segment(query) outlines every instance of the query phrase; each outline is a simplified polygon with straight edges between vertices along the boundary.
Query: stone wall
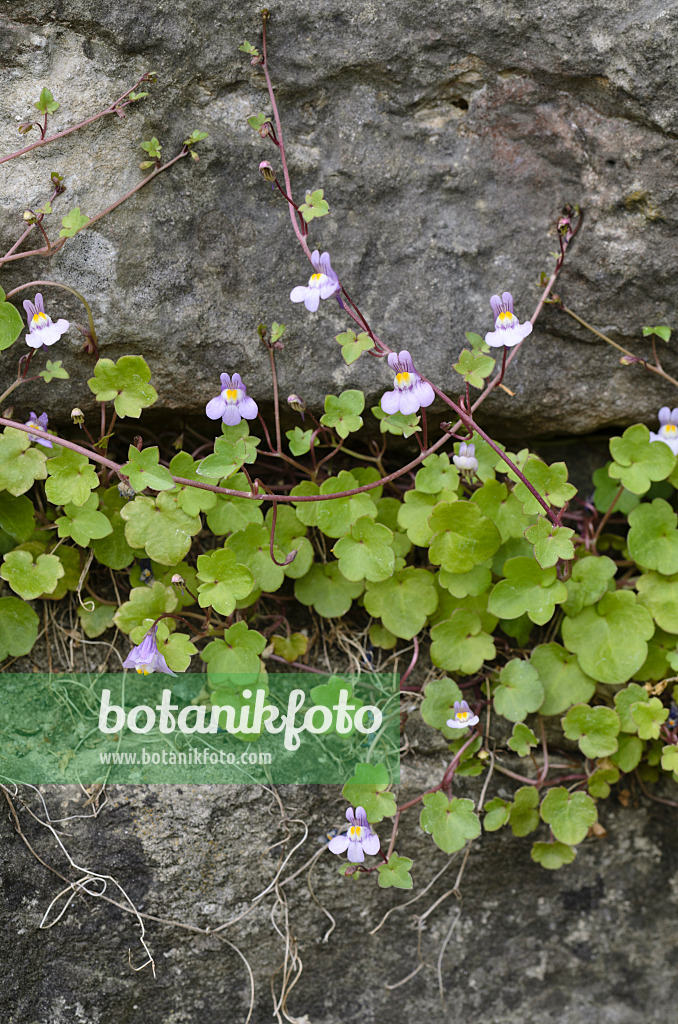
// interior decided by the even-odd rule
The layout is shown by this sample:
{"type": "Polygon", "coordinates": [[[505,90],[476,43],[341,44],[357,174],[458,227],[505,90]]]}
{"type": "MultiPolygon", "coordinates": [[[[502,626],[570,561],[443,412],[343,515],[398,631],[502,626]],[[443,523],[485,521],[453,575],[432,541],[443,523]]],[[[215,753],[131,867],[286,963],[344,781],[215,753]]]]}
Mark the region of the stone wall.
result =
{"type": "MultiPolygon", "coordinates": [[[[311,245],[328,249],[347,288],[390,346],[411,348],[424,371],[455,391],[454,363],[467,331],[491,329],[489,294],[510,288],[523,319],[535,309],[540,272],[551,269],[555,221],[564,202],[580,202],[587,215],[557,290],[569,306],[617,341],[637,349],[642,325],[673,321],[676,242],[676,4],[609,0],[547,4],[537,0],[402,3],[284,0],[271,8],[270,62],[287,136],[295,195],[323,186],[332,215],[311,225],[311,245]]],[[[62,172],[68,189],[59,209],[77,205],[91,216],[140,180],[141,141],[155,134],[171,156],[194,127],[210,132],[196,165],[184,160],[54,258],[17,261],[4,268],[3,287],[46,275],[71,284],[91,297],[105,356],[142,352],[149,361],[164,411],[201,414],[223,371],[239,369],[257,399],[271,399],[266,356],[255,335],[258,322],[285,321],[290,331],[280,370],[282,392],[296,391],[317,407],[326,392],[361,384],[374,400],[388,379],[383,365],[368,359],[346,368],[333,337],[347,322],[332,301],[314,315],[288,301],[289,290],[309,277],[309,266],[293,238],[283,199],[274,197],[256,170],[262,157],[276,162],[276,151],[246,124],[247,115],[268,108],[263,76],[236,47],[245,37],[259,45],[257,6],[208,0],[145,4],[13,0],[0,11],[0,146],[6,153],[19,145],[16,124],[28,115],[42,85],[48,84],[62,105],[51,123],[57,130],[102,108],[150,68],[160,81],[124,121],[113,117],[0,167],[2,233],[8,247],[21,230],[23,209],[44,199],[50,170],[62,172]]],[[[644,419],[653,426],[658,405],[674,401],[671,388],[638,367],[620,367],[619,354],[560,312],[548,308],[505,382],[516,395],[497,394],[487,406],[483,420],[500,436],[579,434],[644,419]]],[[[64,410],[87,399],[89,368],[74,331],[60,349],[74,375],[59,391],[64,410]]],[[[70,299],[58,305],[75,320],[83,313],[70,299]]],[[[37,388],[22,398],[28,410],[43,400],[37,388]]],[[[667,369],[678,367],[668,348],[667,369]]]]}

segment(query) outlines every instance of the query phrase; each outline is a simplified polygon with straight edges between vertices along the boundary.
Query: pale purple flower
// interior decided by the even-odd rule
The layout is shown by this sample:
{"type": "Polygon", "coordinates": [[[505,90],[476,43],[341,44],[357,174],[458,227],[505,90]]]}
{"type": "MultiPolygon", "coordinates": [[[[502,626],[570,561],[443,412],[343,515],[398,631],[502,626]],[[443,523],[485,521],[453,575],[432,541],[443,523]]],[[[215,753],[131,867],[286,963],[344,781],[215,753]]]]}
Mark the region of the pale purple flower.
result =
{"type": "Polygon", "coordinates": [[[365,858],[365,852],[369,855],[376,855],[381,847],[379,837],[371,830],[364,807],[357,806],[354,813],[352,806],[347,809],[346,816],[350,826],[347,833],[334,837],[327,846],[332,853],[339,854],[346,852],[348,861],[352,863],[362,863],[365,858]]]}
{"type": "Polygon", "coordinates": [[[662,407],[659,411],[658,416],[660,427],[658,432],[650,432],[650,441],[661,441],[670,447],[674,454],[678,456],[678,407],[672,410],[668,407],[662,407]]]}
{"type": "Polygon", "coordinates": [[[331,266],[329,253],[325,252],[320,256],[318,250],[314,250],[310,259],[316,271],[310,278],[307,286],[297,286],[290,293],[290,300],[295,303],[304,302],[306,309],[312,312],[317,311],[320,299],[327,299],[340,290],[339,278],[331,266]]]}
{"type": "Polygon", "coordinates": [[[446,722],[448,727],[454,729],[461,729],[476,725],[479,721],[479,717],[472,712],[467,702],[464,700],[454,702],[453,713],[453,717],[446,722]]]}
{"type": "Polygon", "coordinates": [[[513,299],[511,293],[505,291],[501,297],[493,295],[490,300],[495,320],[495,331],[486,334],[485,341],[490,347],[511,347],[518,344],[532,332],[532,325],[530,321],[520,324],[518,319],[513,312],[513,299]]]}
{"type": "Polygon", "coordinates": [[[156,637],[157,629],[157,624],[146,635],[139,646],[134,647],[123,664],[122,668],[136,668],[137,673],[145,675],[158,672],[176,676],[174,672],[169,668],[163,655],[158,650],[156,637]]]}
{"type": "Polygon", "coordinates": [[[28,346],[36,349],[54,344],[69,328],[69,321],[60,318],[55,324],[45,312],[43,298],[41,293],[37,293],[33,302],[25,300],[23,304],[27,317],[29,332],[25,337],[28,346]]]}
{"type": "Polygon", "coordinates": [[[459,453],[453,455],[453,463],[460,469],[470,471],[476,471],[479,465],[478,461],[475,457],[475,445],[463,442],[459,446],[459,453]]]}
{"type": "MultiPolygon", "coordinates": [[[[35,412],[31,412],[29,420],[25,422],[24,426],[32,427],[46,434],[47,433],[48,417],[44,411],[38,418],[35,412]]],[[[52,441],[30,434],[32,440],[48,448],[53,448],[52,441]]]]}
{"type": "Polygon", "coordinates": [[[256,418],[258,414],[258,406],[252,398],[247,396],[246,388],[239,374],[235,373],[232,378],[229,374],[223,372],[220,376],[221,386],[221,393],[206,405],[206,416],[213,420],[221,419],[226,425],[236,425],[243,419],[251,420],[256,418]]]}
{"type": "Polygon", "coordinates": [[[433,389],[429,383],[422,380],[419,374],[415,371],[410,354],[407,350],[403,350],[398,353],[390,353],[388,357],[389,366],[395,371],[394,390],[385,392],[381,400],[381,407],[384,412],[390,415],[400,412],[405,415],[417,412],[420,408],[428,406],[434,401],[435,395],[433,389]]]}

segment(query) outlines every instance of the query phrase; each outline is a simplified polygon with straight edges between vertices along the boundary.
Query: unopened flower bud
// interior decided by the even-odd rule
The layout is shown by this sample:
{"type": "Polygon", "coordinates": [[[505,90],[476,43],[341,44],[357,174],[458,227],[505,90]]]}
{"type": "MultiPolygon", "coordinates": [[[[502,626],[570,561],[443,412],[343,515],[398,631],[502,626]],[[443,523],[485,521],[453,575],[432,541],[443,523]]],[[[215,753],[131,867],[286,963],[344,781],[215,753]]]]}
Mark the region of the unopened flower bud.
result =
{"type": "Polygon", "coordinates": [[[271,122],[267,120],[261,124],[261,126],[257,129],[259,134],[261,138],[267,138],[272,131],[273,127],[271,122]]]}
{"type": "Polygon", "coordinates": [[[186,581],[184,579],[180,574],[176,573],[171,577],[171,584],[182,587],[184,586],[186,581]]]}
{"type": "Polygon", "coordinates": [[[26,210],[23,215],[24,221],[30,224],[36,224],[36,219],[35,215],[31,210],[26,210]]]}
{"type": "Polygon", "coordinates": [[[266,181],[273,182],[276,176],[271,164],[267,161],[261,161],[259,165],[259,170],[263,177],[266,181]]]}
{"type": "Polygon", "coordinates": [[[74,425],[82,425],[85,419],[84,414],[80,408],[76,407],[71,410],[71,418],[74,425]]]}
{"type": "Polygon", "coordinates": [[[124,478],[118,485],[118,491],[121,497],[129,501],[134,498],[136,493],[130,484],[128,479],[124,478]]]}
{"type": "Polygon", "coordinates": [[[295,411],[303,414],[306,409],[306,405],[302,398],[296,394],[292,394],[288,396],[287,401],[291,408],[295,411]]]}

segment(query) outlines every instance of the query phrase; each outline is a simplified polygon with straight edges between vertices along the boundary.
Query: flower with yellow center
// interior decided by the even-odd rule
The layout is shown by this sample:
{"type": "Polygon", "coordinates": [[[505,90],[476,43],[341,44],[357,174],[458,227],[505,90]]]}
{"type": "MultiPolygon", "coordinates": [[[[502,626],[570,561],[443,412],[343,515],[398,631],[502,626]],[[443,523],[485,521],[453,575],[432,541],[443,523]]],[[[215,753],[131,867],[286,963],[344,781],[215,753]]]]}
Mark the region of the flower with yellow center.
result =
{"type": "Polygon", "coordinates": [[[242,419],[253,420],[258,414],[258,406],[251,397],[247,396],[247,390],[239,374],[235,373],[232,377],[224,372],[220,375],[221,385],[221,392],[206,405],[206,415],[212,420],[221,419],[226,425],[237,425],[242,419]]]}
{"type": "Polygon", "coordinates": [[[505,291],[501,297],[493,295],[490,300],[495,320],[495,330],[486,334],[485,341],[490,347],[512,347],[523,341],[532,331],[532,324],[528,321],[521,325],[513,310],[513,299],[511,293],[505,291]]]}
{"type": "Polygon", "coordinates": [[[388,364],[395,373],[393,390],[385,392],[381,400],[381,407],[384,412],[390,415],[400,412],[405,415],[417,412],[421,408],[430,405],[435,397],[432,387],[428,382],[422,380],[421,376],[416,372],[409,351],[403,350],[398,353],[390,353],[388,357],[388,364]]]}
{"type": "Polygon", "coordinates": [[[367,820],[365,809],[359,805],[354,811],[350,806],[345,813],[350,827],[345,834],[335,836],[328,845],[329,850],[336,854],[347,852],[347,857],[350,863],[363,863],[366,854],[371,855],[377,854],[380,848],[380,841],[378,837],[372,830],[367,820]]]}
{"type": "Polygon", "coordinates": [[[132,649],[122,667],[128,669],[136,669],[137,673],[144,676],[157,672],[173,675],[177,675],[167,665],[165,658],[158,650],[156,634],[158,629],[156,623],[146,635],[140,644],[132,649]]]}
{"type": "Polygon", "coordinates": [[[42,294],[37,292],[33,301],[25,300],[23,305],[26,312],[29,332],[25,337],[28,346],[36,349],[54,344],[69,328],[69,321],[60,318],[55,324],[45,312],[42,294]]]}
{"type": "Polygon", "coordinates": [[[467,702],[463,700],[454,702],[452,717],[446,723],[449,728],[456,729],[462,729],[476,725],[479,721],[479,717],[472,712],[467,702]]]}
{"type": "Polygon", "coordinates": [[[678,455],[678,407],[672,410],[668,407],[662,407],[659,411],[658,416],[660,427],[658,432],[650,432],[650,441],[661,441],[670,447],[674,454],[678,455]]]}
{"type": "Polygon", "coordinates": [[[311,255],[311,261],[315,271],[310,277],[308,286],[298,286],[291,290],[290,297],[291,301],[295,303],[303,302],[307,310],[315,313],[318,309],[320,299],[327,299],[340,291],[340,285],[338,277],[331,266],[329,252],[324,252],[321,256],[317,249],[311,255]]]}

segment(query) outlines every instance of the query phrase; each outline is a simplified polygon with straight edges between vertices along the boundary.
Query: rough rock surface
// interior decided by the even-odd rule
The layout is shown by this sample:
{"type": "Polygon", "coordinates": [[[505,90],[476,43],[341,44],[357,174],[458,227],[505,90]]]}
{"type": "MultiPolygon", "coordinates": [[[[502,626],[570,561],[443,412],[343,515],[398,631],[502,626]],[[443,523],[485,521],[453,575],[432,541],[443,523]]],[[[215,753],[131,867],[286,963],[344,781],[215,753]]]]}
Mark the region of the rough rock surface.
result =
{"type": "MultiPolygon", "coordinates": [[[[548,873],[529,859],[530,840],[488,833],[473,846],[461,884],[462,902],[449,895],[462,860],[460,853],[419,902],[391,914],[379,933],[368,935],[389,908],[403,906],[413,893],[379,889],[370,878],[354,884],[337,876],[339,859],[323,852],[311,876],[314,896],[337,921],[327,944],[322,941],[331,923],[309,893],[305,871],[285,887],[290,937],[304,968],[287,1001],[288,1020],[316,1024],[352,1022],[511,1024],[548,1020],[563,1024],[664,1024],[675,1019],[673,986],[678,857],[675,840],[675,811],[642,799],[625,809],[613,800],[600,806],[607,838],[586,840],[572,866],[548,873]],[[390,989],[418,968],[416,914],[423,914],[446,892],[448,896],[423,921],[420,952],[426,966],[407,983],[390,989]],[[447,937],[440,968],[446,1006],[440,1006],[436,965],[447,937]]],[[[53,929],[37,930],[46,909],[65,884],[31,857],[5,810],[0,821],[3,904],[1,938],[4,969],[0,1015],[7,1024],[217,1024],[245,1021],[251,997],[246,968],[236,952],[217,938],[147,921],[146,938],[158,970],[132,971],[145,961],[134,917],[93,898],[76,898],[53,929]]],[[[99,819],[76,818],[60,826],[64,844],[77,864],[115,877],[142,912],[204,928],[240,916],[274,876],[279,850],[265,851],[284,836],[273,795],[256,787],[114,787],[99,819]]],[[[255,976],[254,1024],[273,1020],[272,974],[279,997],[286,942],[270,921],[275,898],[270,893],[252,913],[222,933],[248,958],[255,976]]],[[[288,817],[306,822],[310,836],[285,869],[290,876],[319,849],[315,839],[331,824],[340,825],[344,806],[335,789],[280,787],[288,817]]],[[[417,813],[404,816],[397,851],[416,860],[413,873],[419,893],[448,860],[417,828],[417,813]]],[[[20,825],[38,854],[72,880],[82,874],[69,869],[53,838],[23,810],[20,825]]],[[[405,800],[437,782],[441,759],[409,757],[399,797],[405,800]]],[[[53,818],[85,813],[82,794],[70,787],[45,787],[44,796],[53,818]]],[[[304,836],[300,821],[289,823],[293,844],[304,836]]],[[[274,922],[285,936],[284,913],[278,907],[274,922]]],[[[122,899],[109,879],[107,896],[122,899]]],[[[35,796],[25,792],[35,812],[41,811],[35,796]]],[[[63,897],[52,910],[52,920],[63,907],[63,897]]]]}
{"type": "MultiPolygon", "coordinates": [[[[522,318],[537,304],[539,274],[552,266],[555,221],[564,201],[579,202],[586,211],[585,225],[557,290],[567,304],[614,339],[642,353],[641,326],[673,321],[676,244],[676,4],[656,0],[550,4],[535,0],[406,3],[282,0],[271,9],[270,59],[287,136],[295,195],[323,186],[332,215],[311,225],[311,244],[328,249],[346,285],[387,343],[411,349],[427,374],[456,391],[452,366],[469,330],[490,330],[489,294],[512,289],[522,318]]],[[[3,287],[46,276],[72,284],[91,298],[106,356],[140,351],[148,358],[165,411],[201,414],[223,371],[239,369],[257,399],[270,400],[266,355],[256,337],[256,323],[276,319],[289,325],[288,344],[280,368],[281,390],[301,393],[317,407],[326,392],[363,384],[374,400],[388,378],[383,365],[366,359],[346,368],[332,336],[347,325],[332,299],[315,316],[288,302],[289,289],[309,277],[309,267],[292,236],[283,199],[275,199],[256,171],[259,160],[277,155],[245,122],[250,113],[268,109],[262,74],[236,48],[243,38],[260,43],[256,7],[212,1],[144,4],[15,0],[0,11],[0,148],[17,149],[16,123],[28,115],[42,85],[48,84],[62,105],[51,123],[57,130],[100,109],[148,69],[158,70],[160,81],[124,121],[108,117],[64,140],[0,166],[3,252],[21,232],[23,209],[45,199],[49,171],[59,168],[68,187],[62,211],[76,205],[91,216],[141,179],[139,143],[155,134],[171,156],[194,127],[209,131],[199,163],[181,162],[53,259],[22,259],[4,267],[3,287]]],[[[671,388],[638,367],[620,367],[618,354],[561,312],[549,308],[505,381],[515,395],[497,394],[487,406],[483,420],[500,435],[577,434],[654,418],[658,405],[674,401],[671,388]]],[[[89,367],[73,332],[60,349],[74,373],[58,391],[62,409],[86,402],[89,367]]],[[[17,414],[41,404],[44,390],[26,391],[17,414]]],[[[83,314],[69,297],[59,308],[76,320],[83,314]]],[[[678,368],[668,349],[667,369],[678,368]]]]}

